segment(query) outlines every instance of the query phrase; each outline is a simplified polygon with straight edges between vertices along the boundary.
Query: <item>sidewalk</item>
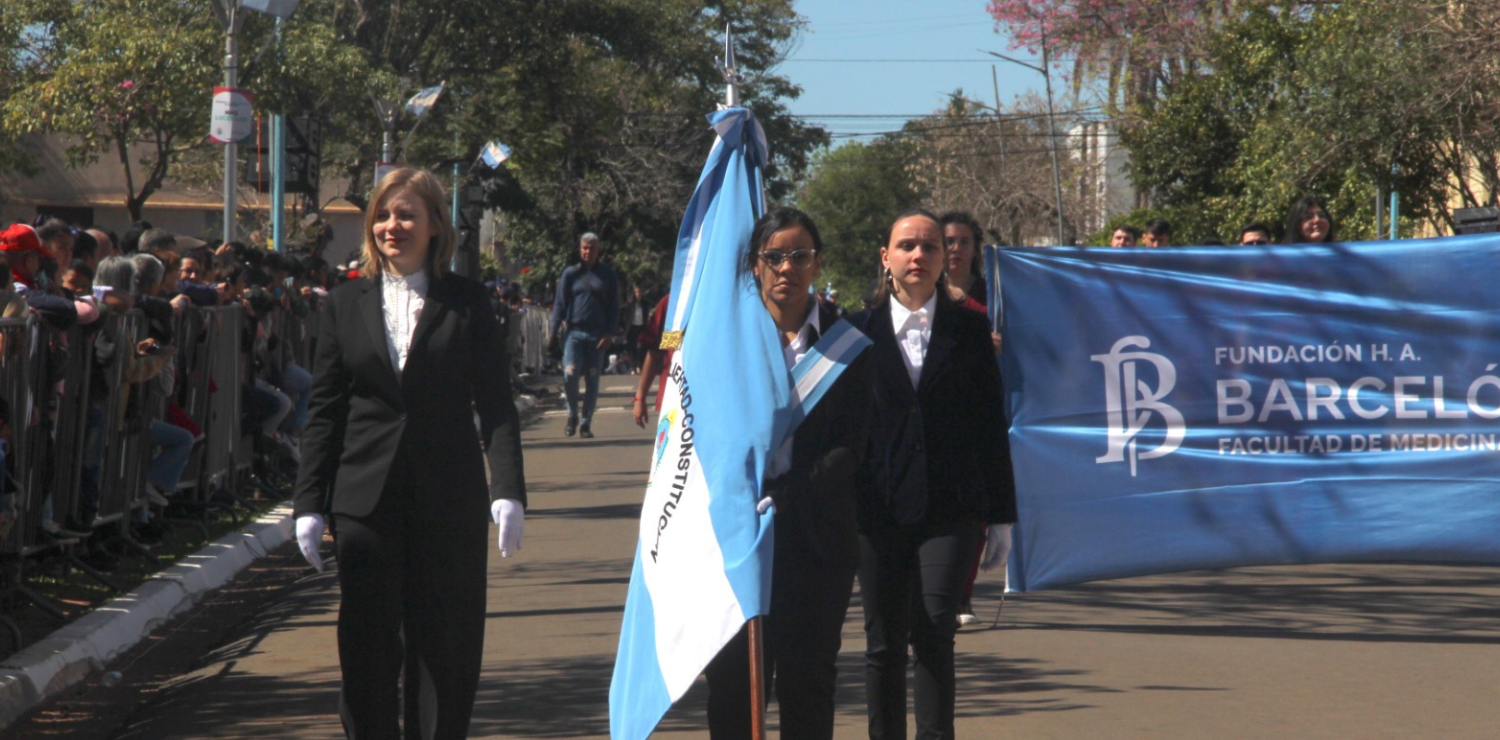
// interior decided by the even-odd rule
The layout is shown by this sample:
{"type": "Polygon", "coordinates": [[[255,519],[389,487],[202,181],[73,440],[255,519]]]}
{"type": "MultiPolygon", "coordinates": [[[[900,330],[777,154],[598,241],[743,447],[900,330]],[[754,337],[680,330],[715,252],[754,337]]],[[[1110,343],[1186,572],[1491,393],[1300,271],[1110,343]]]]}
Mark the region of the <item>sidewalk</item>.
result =
{"type": "MultiPolygon", "coordinates": [[[[246,568],[291,541],[294,524],[290,506],[284,504],[241,529],[204,546],[199,552],[154,575],[133,590],[76,619],[33,644],[0,661],[0,729],[5,728],[42,703],[75,687],[151,636],[158,629],[188,611],[201,600],[227,584],[246,568]]],[[[536,408],[537,400],[530,395],[516,398],[517,411],[524,415],[536,408]]]]}
{"type": "MultiPolygon", "coordinates": [[[[958,735],[967,738],[1396,738],[1500,738],[1500,715],[1491,704],[1500,669],[1500,568],[1391,565],[1332,565],[1186,573],[1102,583],[1008,597],[1000,628],[959,633],[958,735]]],[[[563,415],[553,407],[533,417],[524,434],[531,505],[520,558],[490,557],[490,609],[483,671],[471,738],[607,737],[607,693],[632,555],[650,435],[629,420],[630,379],[607,376],[592,440],[562,437],[563,415]]],[[[314,575],[281,550],[292,576],[285,587],[196,663],[143,694],[127,725],[105,733],[35,731],[30,737],[175,739],[182,738],[340,738],[334,632],[337,592],[333,574],[314,575]]],[[[861,612],[857,594],[845,627],[838,693],[837,739],[864,738],[861,612]]],[[[702,682],[668,716],[657,737],[706,738],[702,682]]],[[[999,601],[998,585],[982,578],[975,603],[987,625],[999,601]]]]}

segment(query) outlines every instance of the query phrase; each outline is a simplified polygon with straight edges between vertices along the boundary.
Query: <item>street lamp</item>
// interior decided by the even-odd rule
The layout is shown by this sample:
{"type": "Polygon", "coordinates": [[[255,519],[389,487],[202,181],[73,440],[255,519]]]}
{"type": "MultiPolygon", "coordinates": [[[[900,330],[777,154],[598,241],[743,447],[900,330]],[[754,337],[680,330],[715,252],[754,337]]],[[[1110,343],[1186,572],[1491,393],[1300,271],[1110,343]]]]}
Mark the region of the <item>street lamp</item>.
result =
{"type": "MultiPolygon", "coordinates": [[[[213,0],[211,5],[226,35],[224,70],[225,87],[231,90],[237,88],[238,78],[237,35],[243,24],[242,10],[252,10],[276,16],[276,39],[279,43],[282,21],[295,11],[299,0],[213,0]]],[[[237,143],[229,140],[225,145],[223,228],[223,241],[227,243],[235,239],[237,222],[236,188],[237,184],[237,143]]],[[[282,140],[279,115],[273,133],[273,164],[281,155],[279,149],[282,140]]],[[[272,219],[279,225],[280,201],[272,204],[277,210],[272,219]]],[[[274,173],[275,183],[280,183],[281,173],[274,173]]],[[[277,248],[281,247],[279,234],[275,234],[277,248]]]]}
{"type": "Polygon", "coordinates": [[[1045,35],[1042,39],[1042,62],[1040,66],[995,52],[986,50],[981,51],[1006,61],[1037,71],[1043,75],[1045,83],[1048,114],[1049,137],[1051,141],[1051,152],[1057,216],[1057,238],[1059,247],[1064,244],[1064,220],[1058,154],[1057,134],[1052,89],[1050,81],[1049,58],[1045,35]]]}

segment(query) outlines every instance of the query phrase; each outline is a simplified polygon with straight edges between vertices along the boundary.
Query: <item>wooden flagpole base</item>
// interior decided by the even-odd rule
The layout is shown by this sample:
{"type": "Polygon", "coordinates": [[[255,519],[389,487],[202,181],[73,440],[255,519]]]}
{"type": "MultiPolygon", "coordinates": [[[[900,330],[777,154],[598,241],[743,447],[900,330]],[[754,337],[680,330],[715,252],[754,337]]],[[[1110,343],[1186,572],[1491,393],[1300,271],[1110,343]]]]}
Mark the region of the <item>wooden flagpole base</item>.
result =
{"type": "Polygon", "coordinates": [[[766,702],[764,694],[765,682],[763,672],[764,668],[763,619],[757,616],[749,620],[748,629],[750,688],[752,740],[765,740],[765,714],[766,702]]]}

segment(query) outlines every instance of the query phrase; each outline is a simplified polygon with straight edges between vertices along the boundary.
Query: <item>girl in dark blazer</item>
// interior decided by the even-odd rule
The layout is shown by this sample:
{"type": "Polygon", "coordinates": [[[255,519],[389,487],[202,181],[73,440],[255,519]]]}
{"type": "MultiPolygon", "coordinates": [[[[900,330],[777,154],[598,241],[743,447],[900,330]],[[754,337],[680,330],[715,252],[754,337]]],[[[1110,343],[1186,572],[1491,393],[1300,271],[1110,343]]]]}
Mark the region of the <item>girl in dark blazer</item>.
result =
{"type": "Polygon", "coordinates": [[[943,280],[943,231],[934,215],[918,209],[897,217],[881,255],[884,272],[873,307],[850,318],[874,342],[867,354],[874,372],[872,405],[876,416],[865,470],[869,481],[858,501],[860,559],[858,576],[865,613],[867,700],[871,739],[905,738],[907,644],[912,645],[917,738],[953,738],[955,616],[974,553],[987,526],[994,529],[990,542],[1001,545],[1000,526],[1015,520],[1002,387],[986,320],[952,301],[943,280]]]}
{"type": "Polygon", "coordinates": [[[430,173],[403,168],[388,174],[376,190],[366,217],[362,277],[331,292],[321,316],[309,413],[294,501],[299,547],[312,566],[322,569],[318,546],[328,519],[332,519],[341,595],[337,634],[343,681],[340,712],[348,738],[402,738],[398,715],[405,716],[409,738],[466,738],[479,674],[484,630],[488,519],[498,522],[502,557],[520,548],[526,498],[517,415],[506,374],[509,362],[487,294],[481,284],[446,272],[455,246],[441,185],[430,173]]]}
{"type": "MultiPolygon", "coordinates": [[[[769,462],[762,504],[776,509],[770,610],[764,622],[767,699],[773,680],[780,714],[780,736],[785,740],[828,740],[833,737],[836,661],[858,561],[855,509],[858,472],[865,454],[871,417],[867,398],[871,381],[867,350],[849,365],[795,431],[790,444],[769,462]]],[[[821,306],[808,292],[820,271],[821,241],[812,218],[795,209],[780,209],[761,217],[752,234],[749,268],[780,336],[785,360],[789,367],[840,320],[832,308],[821,306]]],[[[749,739],[752,735],[747,632],[742,630],[707,667],[709,727],[713,740],[749,739]]]]}

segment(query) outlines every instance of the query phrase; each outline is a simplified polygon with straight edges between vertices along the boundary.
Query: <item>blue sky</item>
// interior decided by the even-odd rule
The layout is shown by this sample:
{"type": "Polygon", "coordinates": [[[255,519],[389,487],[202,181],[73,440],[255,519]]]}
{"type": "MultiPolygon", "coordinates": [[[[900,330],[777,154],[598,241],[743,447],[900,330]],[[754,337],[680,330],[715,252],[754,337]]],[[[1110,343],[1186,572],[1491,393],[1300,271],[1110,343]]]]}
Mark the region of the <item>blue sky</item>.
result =
{"type": "Polygon", "coordinates": [[[995,62],[1002,102],[1008,106],[1019,92],[1043,89],[1040,73],[984,55],[981,48],[1028,59],[1027,51],[1009,52],[1009,38],[997,32],[982,0],[799,0],[794,7],[809,23],[780,71],[804,88],[803,96],[790,104],[791,111],[829,129],[836,145],[858,135],[897,130],[907,117],[928,114],[946,105],[949,93],[961,87],[966,95],[993,106],[994,98],[990,62],[995,62]]]}

